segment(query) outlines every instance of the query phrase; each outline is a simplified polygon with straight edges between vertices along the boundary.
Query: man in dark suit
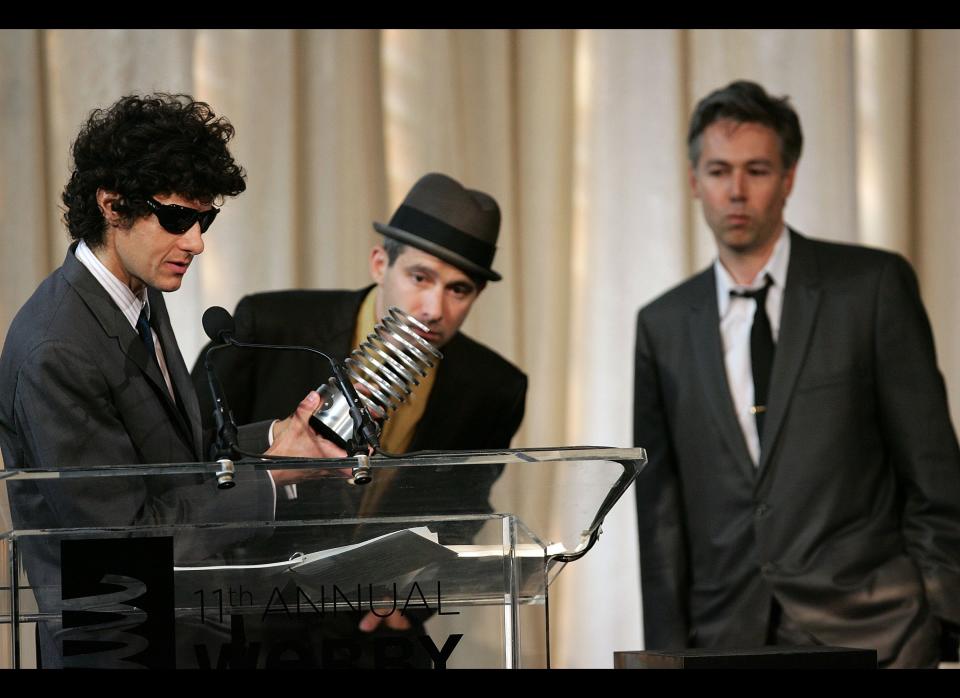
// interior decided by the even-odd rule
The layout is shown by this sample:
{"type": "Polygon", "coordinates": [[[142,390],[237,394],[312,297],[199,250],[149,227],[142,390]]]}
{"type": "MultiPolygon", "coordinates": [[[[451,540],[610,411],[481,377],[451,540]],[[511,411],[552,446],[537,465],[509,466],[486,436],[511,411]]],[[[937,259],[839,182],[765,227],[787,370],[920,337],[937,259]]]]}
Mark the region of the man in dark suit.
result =
{"type": "Polygon", "coordinates": [[[648,450],[649,465],[636,482],[646,648],[751,648],[767,644],[819,644],[877,649],[880,666],[931,666],[937,664],[941,631],[960,623],[960,453],[950,420],[943,381],[936,365],[933,339],[912,268],[900,256],[878,250],[811,240],[784,226],[783,208],[792,187],[802,142],[799,119],[785,99],[773,99],[758,85],[740,80],[704,98],[696,108],[689,130],[690,182],[719,247],[715,264],[641,309],[638,317],[635,376],[634,442],[648,450]]]}
{"type": "MultiPolygon", "coordinates": [[[[205,246],[202,236],[217,215],[214,200],[244,191],[244,174],[226,148],[234,128],[205,104],[184,95],[126,96],[106,110],[94,110],[73,145],[74,168],[63,194],[66,223],[74,240],[61,267],[43,281],[12,322],[0,358],[0,443],[5,467],[49,469],[88,466],[196,462],[207,459],[197,400],[167,314],[162,293],[177,290],[188,267],[205,246]]],[[[220,491],[212,478],[188,475],[41,480],[11,483],[9,490],[13,518],[19,529],[72,528],[268,520],[274,517],[275,487],[295,478],[293,472],[238,474],[239,487],[220,491]]],[[[320,402],[314,392],[301,402],[296,415],[274,425],[275,440],[267,453],[319,457],[344,454],[309,428],[308,417],[320,402]]],[[[55,539],[25,538],[21,550],[42,611],[60,602],[60,547],[55,539]]],[[[174,553],[177,563],[189,564],[218,558],[231,533],[177,537],[174,553]]],[[[55,624],[43,623],[41,635],[44,663],[55,666],[63,658],[55,624]]],[[[260,452],[268,447],[266,422],[240,431],[240,446],[260,452]]]]}
{"type": "MultiPolygon", "coordinates": [[[[504,358],[458,331],[487,282],[502,278],[492,267],[501,216],[496,200],[483,192],[467,189],[450,177],[432,172],[416,182],[387,225],[374,222],[374,228],[385,237],[384,243],[371,249],[370,272],[375,285],[356,291],[292,290],[251,295],[240,300],[235,313],[237,338],[252,342],[315,347],[340,361],[362,342],[393,305],[420,320],[429,329],[421,336],[444,353],[439,365],[398,409],[389,413],[380,441],[385,450],[396,453],[424,450],[507,449],[523,418],[527,377],[504,358]]],[[[489,513],[488,493],[500,469],[477,466],[472,475],[433,473],[423,487],[408,486],[401,491],[385,487],[373,498],[360,491],[340,493],[341,498],[354,495],[353,500],[332,502],[322,483],[299,485],[294,499],[278,499],[278,519],[328,518],[334,511],[349,518],[359,512],[395,515],[416,506],[415,497],[431,495],[431,506],[438,507],[437,494],[446,493],[445,514],[489,513]]],[[[302,352],[221,351],[212,358],[237,421],[259,421],[294,395],[326,382],[331,372],[324,359],[302,352]]],[[[445,529],[446,543],[467,543],[475,527],[445,529]]],[[[325,633],[357,640],[356,625],[334,627],[328,621],[325,633]]],[[[205,380],[202,352],[191,374],[198,390],[205,380]]],[[[273,550],[275,554],[301,550],[296,530],[289,531],[287,548],[273,550]]],[[[392,614],[385,623],[395,630],[408,630],[404,615],[392,614]]],[[[373,631],[381,619],[367,613],[360,626],[373,631]]],[[[212,404],[199,392],[204,416],[212,413],[212,404]]]]}

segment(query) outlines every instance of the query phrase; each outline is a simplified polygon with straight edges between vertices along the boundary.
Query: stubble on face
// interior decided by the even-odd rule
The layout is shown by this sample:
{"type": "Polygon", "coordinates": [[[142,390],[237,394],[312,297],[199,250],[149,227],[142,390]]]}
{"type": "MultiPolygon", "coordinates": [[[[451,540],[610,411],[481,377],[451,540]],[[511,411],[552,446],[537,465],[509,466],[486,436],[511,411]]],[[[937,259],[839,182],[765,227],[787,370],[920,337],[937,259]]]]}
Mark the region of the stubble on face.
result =
{"type": "Polygon", "coordinates": [[[451,340],[462,325],[479,293],[477,286],[462,270],[422,250],[407,245],[391,266],[383,247],[375,247],[371,254],[370,264],[371,276],[378,285],[376,307],[378,318],[383,317],[389,307],[396,306],[428,327],[428,332],[416,332],[439,349],[451,340]]]}

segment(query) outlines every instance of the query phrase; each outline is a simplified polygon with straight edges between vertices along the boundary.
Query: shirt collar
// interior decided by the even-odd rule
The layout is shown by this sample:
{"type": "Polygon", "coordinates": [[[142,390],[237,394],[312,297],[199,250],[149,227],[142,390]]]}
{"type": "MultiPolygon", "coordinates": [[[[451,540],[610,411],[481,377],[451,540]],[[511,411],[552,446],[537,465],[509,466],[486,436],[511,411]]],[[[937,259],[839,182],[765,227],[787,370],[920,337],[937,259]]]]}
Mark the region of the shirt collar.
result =
{"type": "Polygon", "coordinates": [[[135,293],[112,273],[96,256],[82,239],[76,248],[75,256],[79,262],[83,264],[106,291],[131,325],[135,330],[141,312],[145,307],[148,321],[150,317],[150,309],[146,287],[142,288],[139,293],[135,293]]]}
{"type": "Polygon", "coordinates": [[[773,286],[779,286],[781,290],[785,288],[790,250],[790,235],[788,229],[784,226],[776,243],[769,259],[750,284],[746,286],[737,284],[729,272],[720,261],[719,256],[715,259],[714,265],[717,293],[719,315],[722,319],[730,308],[730,290],[750,290],[757,289],[763,286],[765,276],[769,274],[773,281],[773,286]]]}

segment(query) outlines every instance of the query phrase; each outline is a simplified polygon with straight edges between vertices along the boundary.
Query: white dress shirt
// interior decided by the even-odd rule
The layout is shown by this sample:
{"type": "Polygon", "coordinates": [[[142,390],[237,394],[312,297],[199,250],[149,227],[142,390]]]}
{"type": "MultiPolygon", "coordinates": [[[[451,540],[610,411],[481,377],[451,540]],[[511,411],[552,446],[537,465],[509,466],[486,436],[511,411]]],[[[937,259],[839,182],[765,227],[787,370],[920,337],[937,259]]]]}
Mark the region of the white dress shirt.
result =
{"type": "Polygon", "coordinates": [[[760,289],[764,284],[765,276],[769,275],[773,282],[768,291],[766,301],[766,309],[770,322],[774,343],[778,341],[779,330],[790,251],[790,235],[784,226],[768,261],[747,287],[737,284],[718,258],[714,262],[721,336],[727,380],[738,420],[755,467],[759,464],[760,446],[755,417],[750,410],[754,403],[754,391],[750,350],[750,337],[756,303],[753,298],[731,297],[731,290],[741,291],[760,289]]]}

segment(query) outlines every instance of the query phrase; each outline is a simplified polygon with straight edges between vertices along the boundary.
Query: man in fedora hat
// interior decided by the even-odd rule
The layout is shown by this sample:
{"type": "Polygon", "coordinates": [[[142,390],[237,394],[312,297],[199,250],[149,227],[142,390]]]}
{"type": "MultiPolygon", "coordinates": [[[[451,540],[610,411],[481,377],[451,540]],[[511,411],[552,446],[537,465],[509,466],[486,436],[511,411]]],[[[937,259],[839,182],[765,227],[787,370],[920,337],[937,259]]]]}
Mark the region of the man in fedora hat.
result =
{"type": "MultiPolygon", "coordinates": [[[[419,319],[429,329],[421,335],[444,353],[441,362],[387,420],[381,435],[381,447],[390,452],[508,448],[523,418],[527,376],[501,356],[458,331],[487,282],[502,279],[492,267],[500,224],[500,210],[494,198],[482,192],[468,189],[444,174],[430,173],[418,180],[387,224],[372,224],[385,240],[370,251],[369,266],[374,284],[360,290],[292,290],[254,294],[242,298],[235,311],[237,337],[245,341],[314,347],[339,360],[344,358],[363,341],[392,305],[419,319]]],[[[261,352],[226,349],[211,357],[238,424],[273,416],[275,404],[287,408],[330,376],[330,368],[321,357],[304,352],[261,352]]],[[[347,517],[374,511],[387,515],[410,507],[411,488],[387,492],[373,503],[361,492],[332,494],[321,485],[300,484],[289,500],[278,497],[277,519],[298,520],[328,516],[334,509],[347,517]]],[[[418,493],[448,493],[447,513],[481,513],[490,511],[487,494],[500,469],[477,468],[468,481],[460,473],[456,483],[441,484],[435,475],[418,493]]],[[[355,641],[359,633],[355,619],[348,627],[343,616],[325,620],[323,629],[301,630],[275,619],[272,638],[287,645],[296,642],[315,658],[326,637],[355,641]]],[[[294,529],[274,536],[264,561],[279,559],[315,541],[298,540],[294,529]]],[[[192,373],[204,416],[212,415],[203,365],[204,349],[192,373]]],[[[405,629],[407,637],[422,633],[421,616],[409,627],[404,615],[392,614],[376,635],[405,629]]],[[[465,542],[477,529],[465,526],[453,533],[455,539],[440,542],[465,542]]],[[[374,631],[380,619],[368,613],[361,622],[363,631],[374,631]]],[[[411,664],[430,665],[418,643],[411,664]]]]}
{"type": "MultiPolygon", "coordinates": [[[[397,306],[430,328],[423,336],[443,352],[442,362],[388,420],[380,440],[385,451],[404,452],[426,449],[483,449],[508,447],[523,418],[527,380],[524,374],[498,354],[458,331],[487,282],[503,278],[491,268],[500,225],[500,210],[494,198],[482,192],[468,189],[446,175],[431,172],[418,180],[387,224],[372,224],[385,240],[371,250],[369,264],[373,285],[360,290],[293,290],[252,294],[241,299],[235,311],[237,337],[252,342],[310,346],[344,359],[371,331],[390,306],[397,306]]],[[[305,353],[225,350],[212,357],[237,423],[269,417],[299,401],[305,388],[315,387],[327,379],[331,371],[323,358],[305,353]]],[[[204,348],[192,372],[204,418],[213,420],[203,364],[204,348]]]]}

